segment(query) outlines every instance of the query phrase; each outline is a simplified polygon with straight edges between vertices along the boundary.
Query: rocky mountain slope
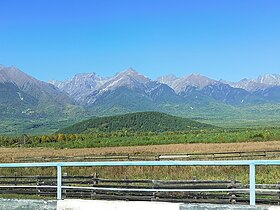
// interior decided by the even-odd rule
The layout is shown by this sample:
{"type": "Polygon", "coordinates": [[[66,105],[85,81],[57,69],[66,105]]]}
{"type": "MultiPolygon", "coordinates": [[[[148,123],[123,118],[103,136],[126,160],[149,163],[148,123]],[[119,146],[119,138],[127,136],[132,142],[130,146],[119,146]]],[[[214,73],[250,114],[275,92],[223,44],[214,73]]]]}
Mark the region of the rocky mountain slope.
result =
{"type": "Polygon", "coordinates": [[[76,106],[73,99],[70,96],[53,85],[36,79],[28,75],[15,67],[8,67],[0,66],[0,116],[1,120],[0,125],[1,127],[0,132],[5,133],[16,132],[20,132],[26,128],[33,130],[46,125],[43,124],[51,124],[64,119],[69,119],[76,118],[76,113],[80,114],[84,112],[83,108],[76,106]]]}

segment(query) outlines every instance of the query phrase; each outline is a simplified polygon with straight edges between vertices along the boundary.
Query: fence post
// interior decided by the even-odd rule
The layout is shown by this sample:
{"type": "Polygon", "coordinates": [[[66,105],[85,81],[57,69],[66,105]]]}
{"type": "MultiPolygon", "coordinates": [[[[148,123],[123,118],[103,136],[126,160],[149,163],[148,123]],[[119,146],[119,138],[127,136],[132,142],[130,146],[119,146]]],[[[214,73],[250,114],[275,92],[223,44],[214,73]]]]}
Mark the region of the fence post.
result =
{"type": "Polygon", "coordinates": [[[61,200],[62,198],[61,194],[62,195],[61,187],[62,185],[62,167],[59,163],[57,166],[57,200],[61,200]]]}
{"type": "Polygon", "coordinates": [[[255,188],[256,180],[255,165],[254,163],[250,163],[250,205],[256,205],[256,192],[255,188]]]}

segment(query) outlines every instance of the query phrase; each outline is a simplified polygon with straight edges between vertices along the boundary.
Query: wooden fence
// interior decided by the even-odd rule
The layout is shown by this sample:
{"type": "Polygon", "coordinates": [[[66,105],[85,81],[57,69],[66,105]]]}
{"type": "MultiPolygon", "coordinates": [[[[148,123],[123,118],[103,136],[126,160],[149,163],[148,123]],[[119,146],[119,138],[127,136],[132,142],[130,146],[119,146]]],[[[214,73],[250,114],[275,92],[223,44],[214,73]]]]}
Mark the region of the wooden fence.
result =
{"type": "MultiPolygon", "coordinates": [[[[249,193],[241,190],[249,187],[235,180],[164,180],[132,179],[125,178],[123,179],[107,179],[99,178],[97,174],[89,176],[69,176],[65,174],[62,178],[62,186],[68,186],[94,187],[94,189],[63,189],[62,194],[63,198],[72,198],[118,200],[149,201],[177,202],[192,203],[211,203],[226,204],[230,203],[249,204],[249,193]],[[216,191],[202,192],[198,189],[209,189],[213,190],[232,189],[230,192],[216,191]],[[182,191],[191,189],[195,191],[182,191]],[[147,191],[147,189],[152,189],[152,191],[147,191]],[[163,189],[167,191],[160,191],[163,189]]],[[[0,176],[0,194],[35,195],[39,197],[56,197],[56,191],[57,177],[53,176],[0,176]],[[42,186],[49,186],[47,187],[40,187],[42,186]],[[31,188],[27,186],[32,186],[31,188]]],[[[275,190],[279,190],[280,185],[276,184],[272,185],[256,185],[257,193],[256,191],[257,199],[256,200],[258,204],[273,204],[279,205],[280,201],[280,194],[275,190]],[[269,189],[273,191],[266,191],[269,189]]]]}
{"type": "Polygon", "coordinates": [[[221,160],[254,159],[271,159],[280,157],[280,150],[272,150],[270,151],[261,151],[239,152],[224,152],[202,153],[180,153],[152,154],[119,154],[97,155],[74,156],[40,157],[22,157],[15,159],[15,162],[40,162],[61,161],[127,161],[125,160],[137,161],[141,160],[150,161],[157,160],[155,161],[168,160],[221,160]]]}

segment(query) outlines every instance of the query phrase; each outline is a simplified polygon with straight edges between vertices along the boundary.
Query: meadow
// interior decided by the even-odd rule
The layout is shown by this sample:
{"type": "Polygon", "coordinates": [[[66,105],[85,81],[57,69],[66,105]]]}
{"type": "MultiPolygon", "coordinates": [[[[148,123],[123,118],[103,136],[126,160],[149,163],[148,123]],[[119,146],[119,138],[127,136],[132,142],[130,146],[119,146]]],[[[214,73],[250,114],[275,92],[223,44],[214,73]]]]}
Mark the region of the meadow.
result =
{"type": "Polygon", "coordinates": [[[121,131],[106,133],[104,132],[84,134],[65,134],[61,133],[48,135],[32,136],[22,135],[24,136],[0,136],[0,145],[3,147],[37,147],[60,148],[84,148],[107,147],[133,146],[150,145],[178,144],[209,143],[226,143],[249,142],[269,141],[280,140],[280,129],[277,127],[270,127],[268,128],[235,129],[212,129],[198,130],[183,132],[185,131],[175,132],[133,132],[121,131]]]}
{"type": "MultiPolygon", "coordinates": [[[[33,148],[16,147],[10,148],[0,148],[0,158],[1,162],[19,162],[20,159],[35,157],[52,158],[55,162],[57,157],[68,157],[68,161],[71,161],[71,157],[82,156],[118,154],[146,154],[153,155],[171,153],[189,153],[228,152],[241,151],[246,152],[264,150],[268,151],[273,150],[280,150],[280,145],[278,141],[259,141],[253,143],[249,142],[231,143],[211,143],[205,144],[201,143],[185,144],[172,144],[164,145],[113,147],[79,148],[68,149],[50,148],[37,147],[33,148]]],[[[76,167],[72,168],[63,168],[63,173],[70,175],[91,175],[97,173],[99,177],[103,178],[118,179],[123,179],[127,178],[136,179],[148,179],[181,180],[185,179],[212,180],[228,180],[235,179],[244,183],[248,183],[248,167],[76,167]]],[[[277,166],[269,167],[257,167],[257,183],[276,184],[280,179],[280,168],[277,166]]],[[[10,169],[1,169],[0,175],[15,175],[19,176],[26,175],[56,175],[56,168],[30,168],[18,169],[12,168],[10,169]]]]}
{"type": "MultiPolygon", "coordinates": [[[[69,162],[73,156],[84,156],[108,154],[145,154],[178,153],[213,152],[222,152],[272,150],[280,150],[280,130],[277,126],[268,128],[236,129],[217,129],[197,130],[185,132],[130,132],[122,131],[106,133],[72,134],[60,134],[29,136],[1,136],[0,140],[2,147],[0,150],[0,156],[1,162],[19,162],[18,159],[26,157],[69,157],[69,162]]],[[[99,177],[105,178],[118,179],[130,178],[137,179],[148,179],[181,180],[185,179],[214,180],[230,180],[234,179],[248,184],[248,167],[242,167],[237,167],[102,167],[64,168],[62,172],[71,175],[91,175],[97,173],[99,177]]],[[[269,167],[257,167],[257,183],[276,184],[280,179],[280,168],[277,166],[269,167]]],[[[16,169],[15,168],[0,170],[0,175],[6,175],[17,174],[18,176],[25,175],[56,175],[56,168],[48,168],[16,169]]]]}

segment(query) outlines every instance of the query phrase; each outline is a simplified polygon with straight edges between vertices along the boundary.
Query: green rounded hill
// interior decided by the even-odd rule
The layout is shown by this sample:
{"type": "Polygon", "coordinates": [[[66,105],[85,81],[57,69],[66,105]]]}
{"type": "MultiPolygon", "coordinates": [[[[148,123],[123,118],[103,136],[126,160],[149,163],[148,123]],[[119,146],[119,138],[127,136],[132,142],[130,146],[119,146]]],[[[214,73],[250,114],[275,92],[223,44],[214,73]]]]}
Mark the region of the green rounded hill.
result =
{"type": "Polygon", "coordinates": [[[68,134],[73,133],[77,134],[84,133],[99,133],[97,132],[106,133],[119,131],[136,132],[156,132],[179,131],[184,131],[206,129],[210,129],[215,127],[208,124],[198,122],[190,119],[169,115],[164,113],[156,112],[139,112],[137,113],[133,113],[121,115],[112,116],[104,117],[99,117],[84,121],[65,128],[58,131],[57,133],[63,133],[68,134]]]}

